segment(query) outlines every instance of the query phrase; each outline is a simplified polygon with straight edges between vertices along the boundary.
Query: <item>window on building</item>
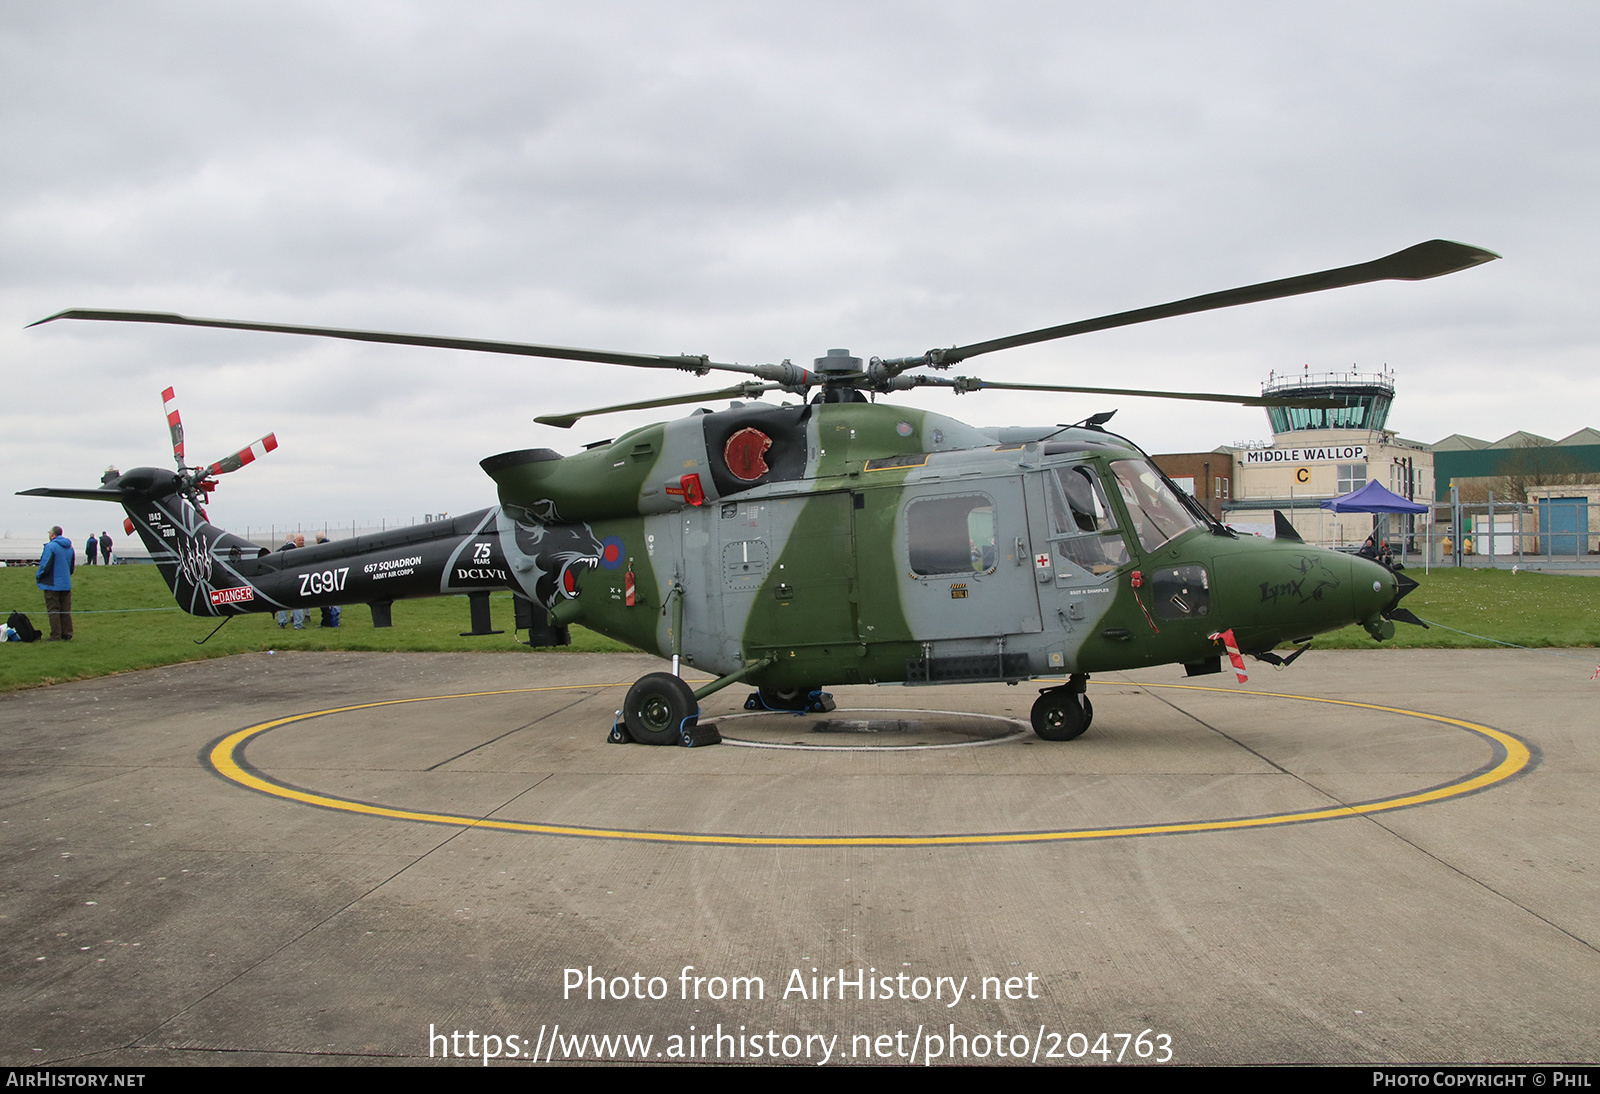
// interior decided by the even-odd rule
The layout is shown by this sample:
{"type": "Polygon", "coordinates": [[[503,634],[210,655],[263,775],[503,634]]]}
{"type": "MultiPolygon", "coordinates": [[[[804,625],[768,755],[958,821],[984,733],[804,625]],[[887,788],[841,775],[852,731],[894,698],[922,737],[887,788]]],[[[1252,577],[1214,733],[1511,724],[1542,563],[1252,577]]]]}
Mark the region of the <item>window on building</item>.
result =
{"type": "Polygon", "coordinates": [[[1337,464],[1338,478],[1337,492],[1342,495],[1349,493],[1367,484],[1367,466],[1363,463],[1357,464],[1337,464]]]}

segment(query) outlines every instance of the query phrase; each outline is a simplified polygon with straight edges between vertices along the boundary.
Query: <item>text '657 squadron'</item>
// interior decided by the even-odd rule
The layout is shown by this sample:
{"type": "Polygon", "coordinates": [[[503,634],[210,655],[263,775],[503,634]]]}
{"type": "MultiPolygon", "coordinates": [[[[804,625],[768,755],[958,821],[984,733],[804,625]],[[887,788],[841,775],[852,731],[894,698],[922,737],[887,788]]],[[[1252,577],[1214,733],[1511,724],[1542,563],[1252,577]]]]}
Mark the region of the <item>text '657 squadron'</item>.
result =
{"type": "Polygon", "coordinates": [[[139,467],[92,489],[33,489],[24,494],[120,502],[183,609],[203,617],[366,602],[382,627],[395,599],[467,594],[475,633],[491,634],[487,594],[508,588],[517,598],[518,624],[553,642],[574,622],[671,660],[673,671],[648,674],[631,687],[613,738],[653,744],[713,744],[715,728],[698,726],[699,699],[740,680],[757,686],[750,705],[782,710],[832,709],[824,686],[875,683],[940,684],[1066,678],[1041,692],[1031,719],[1041,738],[1066,741],[1083,733],[1094,716],[1084,688],[1091,673],[1171,663],[1194,675],[1220,671],[1224,649],[1283,664],[1274,647],[1358,622],[1379,642],[1393,634],[1394,621],[1419,622],[1398,603],[1416,583],[1371,561],[1305,545],[1279,515],[1277,540],[1234,535],[1171,483],[1136,444],[1103,429],[1108,413],[1072,426],[973,427],[939,414],[868,401],[869,395],[931,387],[1135,395],[1259,405],[1329,405],[1326,401],[1064,385],[1015,384],[933,374],[985,353],[1144,321],[1380,280],[1423,280],[1497,258],[1480,248],[1434,239],[1381,259],[981,342],[885,360],[832,349],[809,368],[467,339],[184,317],[169,313],[69,310],[47,319],[89,319],[242,329],[753,377],[726,388],[536,419],[563,428],[588,415],[786,392],[810,398],[796,405],[743,404],[641,428],[568,457],[544,448],[499,453],[480,462],[498,488],[499,504],[461,517],[276,554],[209,523],[202,507],[217,478],[277,446],[273,436],[212,465],[186,465],[181,423],[167,391],[176,471],[139,467]],[[684,662],[716,678],[695,690],[678,675],[684,662]]]}

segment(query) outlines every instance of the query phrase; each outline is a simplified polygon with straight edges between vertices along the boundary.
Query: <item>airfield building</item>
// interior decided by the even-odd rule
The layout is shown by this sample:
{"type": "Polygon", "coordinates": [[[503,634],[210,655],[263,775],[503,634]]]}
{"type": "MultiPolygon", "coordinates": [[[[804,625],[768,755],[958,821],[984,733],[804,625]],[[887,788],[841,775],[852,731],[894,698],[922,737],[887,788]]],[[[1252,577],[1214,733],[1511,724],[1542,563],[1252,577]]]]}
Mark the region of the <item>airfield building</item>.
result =
{"type": "MultiPolygon", "coordinates": [[[[1306,541],[1328,547],[1359,545],[1375,529],[1374,517],[1364,514],[1335,514],[1320,507],[1323,501],[1358,489],[1374,479],[1399,496],[1425,504],[1434,502],[1434,471],[1430,446],[1399,437],[1386,426],[1395,391],[1392,371],[1364,375],[1358,371],[1314,373],[1307,368],[1285,375],[1273,373],[1263,385],[1263,394],[1326,399],[1337,405],[1323,408],[1267,408],[1273,439],[1270,443],[1240,443],[1210,452],[1156,456],[1158,464],[1187,488],[1187,478],[1210,483],[1211,497],[1194,492],[1213,513],[1238,529],[1272,536],[1274,510],[1282,511],[1306,541]],[[1193,466],[1203,461],[1228,470],[1227,477],[1196,478],[1193,466]]],[[[1393,518],[1390,537],[1415,535],[1417,518],[1393,518]]]]}

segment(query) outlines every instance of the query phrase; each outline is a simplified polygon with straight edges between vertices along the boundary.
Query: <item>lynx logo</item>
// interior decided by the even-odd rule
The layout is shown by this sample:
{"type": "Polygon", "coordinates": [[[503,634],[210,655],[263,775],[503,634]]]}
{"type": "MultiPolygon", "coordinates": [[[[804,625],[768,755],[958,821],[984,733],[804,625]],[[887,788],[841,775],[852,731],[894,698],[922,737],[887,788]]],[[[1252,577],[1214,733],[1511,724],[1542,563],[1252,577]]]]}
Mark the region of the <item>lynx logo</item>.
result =
{"type": "Polygon", "coordinates": [[[488,542],[479,542],[474,545],[474,551],[472,560],[474,564],[480,564],[489,562],[491,557],[491,544],[488,542]]]}
{"type": "Polygon", "coordinates": [[[226,604],[245,602],[253,600],[253,589],[248,587],[215,590],[210,593],[210,603],[215,606],[226,604]]]}

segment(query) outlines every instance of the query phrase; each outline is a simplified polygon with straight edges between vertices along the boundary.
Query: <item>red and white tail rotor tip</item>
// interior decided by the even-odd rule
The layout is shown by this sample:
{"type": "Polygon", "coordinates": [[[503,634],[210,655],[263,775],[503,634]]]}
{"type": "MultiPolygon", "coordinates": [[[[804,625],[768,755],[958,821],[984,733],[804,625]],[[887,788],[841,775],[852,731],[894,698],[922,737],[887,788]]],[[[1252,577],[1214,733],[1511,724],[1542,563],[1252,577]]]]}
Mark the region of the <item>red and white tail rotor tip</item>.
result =
{"type": "Polygon", "coordinates": [[[163,404],[172,440],[174,456],[180,471],[192,476],[192,485],[198,487],[205,480],[240,469],[279,447],[275,433],[270,433],[242,449],[201,469],[187,469],[184,460],[184,441],[182,424],[176,401],[175,389],[169,386],[162,392],[163,404]]]}
{"type": "Polygon", "coordinates": [[[172,441],[174,457],[179,467],[183,467],[184,453],[183,430],[180,415],[176,404],[175,389],[169,386],[162,392],[163,404],[172,441]]]}

